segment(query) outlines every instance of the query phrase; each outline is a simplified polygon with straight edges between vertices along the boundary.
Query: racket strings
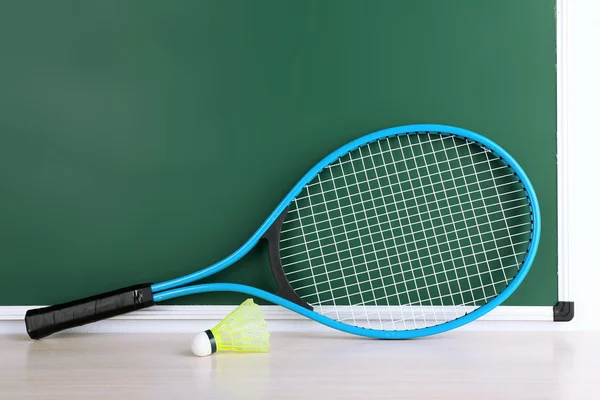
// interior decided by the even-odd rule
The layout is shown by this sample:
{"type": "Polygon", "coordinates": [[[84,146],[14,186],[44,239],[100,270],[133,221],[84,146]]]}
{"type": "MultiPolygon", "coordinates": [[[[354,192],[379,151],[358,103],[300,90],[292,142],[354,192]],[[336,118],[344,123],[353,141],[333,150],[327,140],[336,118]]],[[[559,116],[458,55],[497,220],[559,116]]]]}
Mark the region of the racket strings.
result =
{"type": "MultiPolygon", "coordinates": [[[[394,161],[389,163],[384,163],[380,165],[366,168],[362,171],[366,172],[374,171],[380,167],[395,166],[394,161]]],[[[432,155],[438,152],[442,152],[444,150],[436,150],[431,152],[422,154],[418,156],[408,157],[405,161],[413,160],[417,160],[417,158],[423,156],[432,155]]],[[[321,184],[330,182],[332,179],[326,179],[316,183],[309,183],[306,187],[316,186],[321,184]]],[[[352,160],[343,161],[340,159],[334,164],[341,166],[346,164],[350,165],[352,160]]],[[[393,149],[379,151],[381,155],[388,154],[393,154],[393,149]]],[[[440,142],[444,140],[448,140],[452,138],[452,136],[446,136],[434,141],[440,142]]],[[[468,146],[468,143],[463,144],[456,147],[458,148],[468,146]]],[[[419,168],[412,168],[407,170],[407,172],[415,171],[419,168]]],[[[462,156],[457,158],[458,159],[465,158],[469,156],[462,156]]],[[[376,178],[364,180],[367,182],[375,179],[376,178]]]]}
{"type": "MultiPolygon", "coordinates": [[[[291,210],[288,212],[299,212],[305,209],[310,209],[310,206],[306,206],[291,210]]],[[[443,180],[440,182],[436,182],[436,184],[445,183],[450,183],[454,180],[451,178],[447,180],[443,180]]],[[[339,190],[337,189],[331,189],[329,190],[325,190],[320,193],[325,194],[339,190]]],[[[414,201],[426,196],[426,194],[423,194],[410,199],[414,201]]],[[[338,197],[338,200],[343,200],[351,198],[351,195],[344,196],[338,197]]],[[[475,183],[471,182],[463,185],[459,185],[455,188],[462,188],[475,183]]],[[[502,169],[506,169],[505,166],[501,166],[490,170],[492,171],[502,169]]],[[[510,177],[514,176],[514,174],[510,173],[499,178],[510,177]]],[[[423,185],[421,188],[423,189],[434,185],[433,183],[431,184],[423,185]]],[[[393,187],[392,183],[387,185],[382,185],[381,188],[393,187]]],[[[463,177],[467,178],[475,175],[475,172],[470,174],[467,174],[463,177]]],[[[372,180],[377,180],[374,178],[365,180],[364,183],[368,183],[372,180]]],[[[497,178],[489,178],[481,182],[485,182],[493,180],[497,178]]],[[[383,198],[395,195],[391,192],[390,194],[383,196],[383,198]]],[[[324,205],[324,202],[315,204],[312,206],[324,205]]],[[[487,161],[482,161],[476,164],[482,164],[487,163],[487,161]]],[[[354,183],[349,186],[358,186],[358,183],[354,183]]],[[[417,207],[417,205],[413,205],[408,208],[413,208],[417,207]]],[[[411,181],[416,178],[412,178],[407,181],[409,182],[411,181]]],[[[321,212],[314,215],[322,214],[325,212],[321,212]]],[[[456,195],[451,198],[458,197],[458,195],[456,195]]],[[[454,169],[460,169],[458,166],[454,169]]],[[[427,178],[428,178],[432,175],[428,175],[427,178]]],[[[350,207],[348,205],[343,207],[350,207]]],[[[500,159],[498,158],[493,161],[500,159]]]]}
{"type": "MultiPolygon", "coordinates": [[[[279,251],[286,252],[299,246],[302,244],[297,244],[295,245],[281,248],[279,251]]],[[[511,216],[506,218],[508,220],[512,218],[518,218],[530,215],[530,213],[526,212],[515,216],[511,216]]],[[[474,220],[476,226],[478,226],[477,218],[481,216],[472,216],[474,217],[465,218],[464,221],[474,220]]],[[[428,231],[434,231],[434,226],[417,231],[417,233],[424,233],[428,231]]],[[[291,254],[280,257],[282,260],[293,257],[298,255],[294,252],[289,253],[291,254]]],[[[506,230],[505,227],[501,227],[485,233],[493,233],[506,230]]],[[[380,230],[380,233],[386,233],[391,231],[395,228],[391,226],[389,228],[380,230]]],[[[442,223],[438,226],[444,228],[449,225],[455,225],[452,221],[451,223],[442,223]]],[[[429,237],[436,239],[439,236],[448,235],[445,233],[440,234],[434,234],[429,237]]],[[[311,244],[320,241],[317,239],[306,241],[306,244],[311,244]]],[[[382,239],[372,242],[372,244],[376,244],[384,242],[386,239],[382,239]]],[[[468,227],[456,229],[457,232],[461,231],[465,231],[469,229],[468,227]]],[[[507,210],[522,209],[522,206],[515,206],[517,207],[510,208],[507,210]]],[[[398,236],[401,238],[409,237],[409,234],[403,234],[398,236]]],[[[334,234],[334,235],[326,237],[326,239],[333,238],[341,234],[334,234]]],[[[404,226],[409,226],[419,224],[419,222],[414,223],[409,223],[404,226]]],[[[456,238],[450,240],[450,242],[459,241],[460,239],[456,238]]],[[[358,234],[358,239],[369,235],[362,235],[358,234]]],[[[358,232],[360,229],[356,229],[349,232],[358,232]]],[[[326,245],[327,246],[336,245],[335,240],[334,243],[326,245]]],[[[499,213],[503,211],[498,211],[490,213],[491,214],[499,213]]],[[[397,220],[391,220],[391,222],[400,222],[397,220]]],[[[298,263],[306,260],[300,260],[295,262],[298,263]]],[[[433,247],[429,245],[424,247],[426,248],[433,247]]],[[[507,238],[513,236],[508,234],[507,238]]],[[[529,225],[529,222],[522,225],[529,225]]],[[[356,248],[350,248],[351,251],[356,248]]],[[[495,237],[492,241],[496,241],[495,237]]]]}
{"type": "MultiPolygon", "coordinates": [[[[435,278],[435,274],[442,273],[447,274],[447,270],[440,272],[435,272],[428,274],[422,275],[422,278],[435,278]]],[[[292,279],[288,282],[291,284],[295,284],[302,281],[306,281],[307,280],[306,276],[298,279],[292,279]]],[[[488,261],[501,261],[502,258],[513,257],[512,253],[511,255],[501,256],[494,258],[488,259],[488,261]]],[[[470,264],[464,264],[461,268],[475,267],[477,263],[472,263],[470,264]]],[[[465,257],[459,256],[461,257],[453,258],[449,259],[448,261],[452,262],[465,257]]],[[[304,289],[310,287],[310,283],[308,285],[295,288],[298,290],[304,289]]],[[[294,273],[304,273],[310,269],[305,269],[298,271],[294,271],[294,273]]],[[[455,280],[462,279],[457,277],[453,279],[447,278],[447,282],[451,282],[455,280]]],[[[319,274],[315,274],[313,279],[324,275],[326,273],[321,273],[319,274]]],[[[530,241],[522,241],[518,243],[519,245],[528,244],[530,241]]],[[[479,251],[481,252],[473,253],[473,255],[483,255],[483,251],[479,251]]],[[[418,257],[415,261],[421,260],[427,257],[418,257]]],[[[438,265],[443,265],[442,262],[432,264],[433,266],[438,265]]],[[[507,266],[502,266],[501,269],[512,267],[512,265],[507,266]]],[[[387,276],[382,276],[382,278],[392,277],[393,275],[387,276]]],[[[503,249],[508,247],[508,245],[498,248],[503,249]]],[[[339,280],[341,278],[335,278],[331,281],[339,280]]],[[[309,296],[313,295],[313,293],[306,295],[309,296]]],[[[355,283],[352,285],[356,285],[359,283],[355,283]]],[[[348,267],[343,267],[342,270],[348,267]]],[[[489,272],[493,272],[490,269],[489,272]]]]}
{"type": "MultiPolygon", "coordinates": [[[[473,293],[474,288],[470,288],[457,291],[448,294],[430,298],[425,304],[419,298],[417,301],[409,302],[408,305],[426,305],[433,306],[434,300],[439,300],[448,299],[452,302],[455,296],[459,296],[467,292],[473,293]]],[[[490,298],[495,297],[498,293],[494,293],[480,298],[473,297],[472,303],[475,305],[482,301],[485,302],[490,298]]],[[[376,303],[380,300],[386,299],[395,295],[398,293],[372,299],[366,303],[376,303]]],[[[410,299],[410,293],[423,289],[420,287],[417,289],[413,289],[403,292],[403,294],[408,294],[408,298],[410,299]]],[[[497,284],[493,282],[480,286],[484,288],[489,286],[492,287],[497,284]]],[[[435,284],[425,285],[429,287],[436,287],[440,284],[437,281],[435,284]]],[[[444,282],[449,285],[452,281],[459,281],[455,278],[444,282]]],[[[500,271],[499,270],[490,270],[490,272],[500,271]]],[[[525,254],[525,252],[521,252],[520,254],[525,254]]],[[[337,300],[336,298],[331,300],[337,300]]],[[[469,303],[463,304],[468,305],[469,303]]]]}
{"type": "Polygon", "coordinates": [[[513,171],[493,153],[473,142],[451,136],[427,133],[382,139],[356,149],[324,169],[292,203],[281,232],[281,256],[285,274],[294,290],[318,311],[340,321],[351,321],[354,325],[380,329],[411,329],[439,324],[463,316],[466,308],[478,306],[497,296],[515,275],[528,249],[531,232],[531,217],[527,195],[513,171]]]}
{"type": "MultiPolygon", "coordinates": [[[[491,205],[483,205],[479,207],[475,207],[469,211],[474,211],[500,204],[493,204],[491,205]]],[[[343,218],[341,215],[330,219],[331,221],[322,221],[316,222],[316,225],[343,218]]],[[[288,237],[280,241],[283,242],[298,238],[298,236],[294,237],[288,237]]],[[[451,209],[451,206],[446,206],[444,207],[439,207],[437,211],[451,209]]],[[[519,201],[523,201],[523,199],[512,199],[504,202],[505,204],[510,202],[519,201]]],[[[482,198],[481,201],[498,196],[495,194],[482,198]]],[[[407,217],[402,217],[399,219],[390,219],[390,221],[397,222],[401,220],[407,219],[407,217]]],[[[366,216],[365,218],[355,220],[354,222],[362,222],[368,219],[366,216]]],[[[410,225],[421,223],[421,220],[416,222],[407,222],[410,225]]],[[[366,209],[363,211],[369,211],[376,210],[376,207],[366,209]]],[[[512,194],[523,191],[522,190],[518,190],[507,193],[512,194]]],[[[432,203],[438,203],[438,200],[422,204],[425,205],[432,203]]],[[[383,215],[387,215],[392,214],[392,212],[383,212],[383,215]]],[[[452,217],[455,212],[449,212],[448,216],[452,217]]],[[[282,230],[282,233],[286,234],[290,230],[282,230]]],[[[474,214],[474,216],[467,219],[470,219],[480,217],[474,214]]],[[[418,217],[422,214],[419,210],[416,214],[418,217]]],[[[330,227],[335,228],[342,225],[332,225],[330,227]]],[[[465,212],[463,210],[456,212],[462,214],[465,212]]],[[[419,207],[419,206],[408,207],[408,209],[419,207]]],[[[454,198],[459,196],[449,196],[449,198],[454,198]]],[[[441,219],[441,217],[439,216],[434,219],[441,219]]],[[[317,215],[308,217],[311,219],[317,215]]],[[[503,212],[503,210],[498,210],[497,212],[503,212]]],[[[520,206],[514,207],[519,209],[520,206]]],[[[322,214],[325,212],[317,213],[318,214],[322,214]]],[[[496,212],[489,212],[492,214],[496,212]]],[[[301,216],[298,218],[305,218],[301,216]]]]}

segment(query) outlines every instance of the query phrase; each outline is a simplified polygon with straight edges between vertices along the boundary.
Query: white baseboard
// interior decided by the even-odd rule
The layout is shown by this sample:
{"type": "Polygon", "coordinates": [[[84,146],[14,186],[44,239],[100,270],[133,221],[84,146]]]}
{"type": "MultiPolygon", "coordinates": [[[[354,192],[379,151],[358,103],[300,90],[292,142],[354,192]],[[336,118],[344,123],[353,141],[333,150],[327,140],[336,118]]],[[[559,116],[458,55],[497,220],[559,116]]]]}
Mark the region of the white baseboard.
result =
{"type": "MultiPolygon", "coordinates": [[[[155,306],[150,308],[70,330],[71,333],[145,333],[168,332],[197,332],[210,328],[231,311],[235,306],[155,306]]],[[[553,324],[553,307],[517,307],[503,306],[495,309],[477,321],[468,325],[462,329],[477,330],[554,330],[569,324],[553,324]]],[[[330,329],[279,306],[261,306],[271,331],[276,332],[290,332],[321,331],[330,329]]],[[[26,311],[38,306],[0,306],[0,334],[26,334],[23,319],[26,311]]]]}

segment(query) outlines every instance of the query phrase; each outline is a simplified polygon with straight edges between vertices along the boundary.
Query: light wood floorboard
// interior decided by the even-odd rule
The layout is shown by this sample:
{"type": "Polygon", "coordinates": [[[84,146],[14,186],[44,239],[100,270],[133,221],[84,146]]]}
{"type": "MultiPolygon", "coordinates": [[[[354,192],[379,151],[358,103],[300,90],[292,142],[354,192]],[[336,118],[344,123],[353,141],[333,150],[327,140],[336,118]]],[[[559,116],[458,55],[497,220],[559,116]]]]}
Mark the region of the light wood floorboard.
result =
{"type": "Polygon", "coordinates": [[[336,333],[273,333],[271,353],[265,354],[235,354],[219,353],[207,358],[197,358],[188,351],[191,334],[114,334],[59,335],[40,341],[31,341],[26,336],[12,335],[0,336],[0,399],[61,399],[144,399],[411,399],[471,399],[475,400],[556,399],[600,399],[600,334],[571,332],[457,332],[411,341],[387,341],[363,339],[336,333]]]}

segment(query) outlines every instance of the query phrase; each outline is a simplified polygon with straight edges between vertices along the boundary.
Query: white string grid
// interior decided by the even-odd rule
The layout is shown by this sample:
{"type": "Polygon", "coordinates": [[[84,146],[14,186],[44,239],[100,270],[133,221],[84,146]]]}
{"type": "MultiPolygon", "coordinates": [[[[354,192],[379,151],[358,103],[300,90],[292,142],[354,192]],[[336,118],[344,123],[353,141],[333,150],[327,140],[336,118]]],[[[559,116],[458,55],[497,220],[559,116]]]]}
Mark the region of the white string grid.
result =
{"type": "Polygon", "coordinates": [[[382,139],[353,150],[325,168],[309,183],[292,203],[283,224],[280,239],[280,254],[286,278],[297,294],[318,312],[333,319],[357,326],[382,330],[398,330],[417,329],[437,325],[456,319],[486,303],[502,291],[517,273],[529,249],[533,221],[527,194],[515,173],[496,155],[478,143],[451,135],[421,132],[382,139]]]}

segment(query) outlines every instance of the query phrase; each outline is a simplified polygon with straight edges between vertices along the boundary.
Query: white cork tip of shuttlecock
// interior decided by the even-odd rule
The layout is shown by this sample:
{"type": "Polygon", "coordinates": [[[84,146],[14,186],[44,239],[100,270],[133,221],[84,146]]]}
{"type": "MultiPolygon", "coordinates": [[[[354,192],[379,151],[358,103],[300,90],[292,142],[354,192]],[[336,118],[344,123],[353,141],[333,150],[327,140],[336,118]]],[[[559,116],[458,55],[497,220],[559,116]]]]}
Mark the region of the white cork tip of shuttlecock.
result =
{"type": "Polygon", "coordinates": [[[212,348],[210,340],[206,332],[203,332],[196,335],[193,339],[191,343],[191,349],[193,353],[197,356],[207,356],[212,354],[212,348]]]}

